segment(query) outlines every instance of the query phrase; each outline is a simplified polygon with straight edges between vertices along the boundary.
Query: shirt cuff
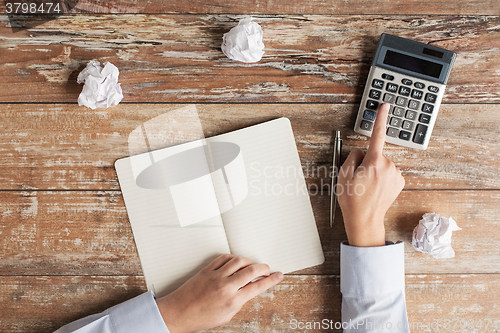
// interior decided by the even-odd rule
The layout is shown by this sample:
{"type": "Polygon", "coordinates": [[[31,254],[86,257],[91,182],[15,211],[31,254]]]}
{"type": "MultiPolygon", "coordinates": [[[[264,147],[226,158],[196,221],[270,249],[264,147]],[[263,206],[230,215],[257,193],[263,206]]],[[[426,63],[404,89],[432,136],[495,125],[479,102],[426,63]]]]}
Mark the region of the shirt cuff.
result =
{"type": "Polygon", "coordinates": [[[360,297],[373,296],[390,293],[399,290],[404,290],[404,242],[395,243],[385,241],[387,246],[371,247],[361,247],[349,246],[347,242],[341,243],[341,269],[340,286],[342,294],[347,297],[360,297]]]}
{"type": "Polygon", "coordinates": [[[170,333],[161,315],[156,303],[154,294],[150,291],[110,308],[106,311],[110,317],[113,328],[113,332],[119,333],[132,332],[145,332],[166,333],[170,333]]]}

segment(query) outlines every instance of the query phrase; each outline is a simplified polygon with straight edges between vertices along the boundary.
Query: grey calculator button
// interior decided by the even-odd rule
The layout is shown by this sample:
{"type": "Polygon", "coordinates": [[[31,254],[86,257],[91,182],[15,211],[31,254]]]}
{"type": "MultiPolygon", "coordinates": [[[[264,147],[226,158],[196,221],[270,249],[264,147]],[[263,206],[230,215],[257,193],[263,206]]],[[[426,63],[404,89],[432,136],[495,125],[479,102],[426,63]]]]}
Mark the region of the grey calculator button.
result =
{"type": "Polygon", "coordinates": [[[414,126],[414,122],[413,122],[406,120],[402,122],[404,123],[403,124],[402,128],[406,130],[410,130],[409,131],[413,130],[414,126]]]}
{"type": "Polygon", "coordinates": [[[369,97],[373,99],[378,99],[376,100],[380,99],[381,95],[381,91],[373,89],[371,89],[369,93],[369,97]]]}
{"type": "Polygon", "coordinates": [[[418,124],[416,128],[415,133],[413,138],[413,142],[418,144],[422,144],[424,141],[426,133],[428,127],[427,126],[422,124],[418,124]]]}
{"type": "Polygon", "coordinates": [[[427,93],[425,97],[425,101],[431,103],[435,103],[437,98],[437,95],[429,93],[427,93]]]}
{"type": "Polygon", "coordinates": [[[414,100],[410,100],[408,106],[408,108],[415,110],[419,110],[418,109],[420,105],[420,102],[414,100]]]}
{"type": "Polygon", "coordinates": [[[400,107],[394,107],[393,112],[394,115],[399,117],[403,117],[404,115],[404,109],[400,107]]]}
{"type": "Polygon", "coordinates": [[[427,114],[420,114],[419,119],[420,122],[427,124],[430,122],[431,116],[427,114]]]}
{"type": "Polygon", "coordinates": [[[409,96],[411,91],[412,90],[408,87],[402,86],[399,89],[399,94],[405,96],[409,96]]]}
{"type": "Polygon", "coordinates": [[[412,98],[415,98],[420,100],[421,98],[422,100],[423,95],[423,91],[419,90],[413,89],[411,95],[412,98]]]}
{"type": "Polygon", "coordinates": [[[377,110],[379,103],[377,101],[369,100],[368,100],[366,104],[366,108],[374,110],[377,110]]]}
{"type": "Polygon", "coordinates": [[[369,131],[372,129],[373,123],[369,121],[365,120],[363,120],[360,125],[360,128],[364,130],[369,131]]]}
{"type": "Polygon", "coordinates": [[[394,80],[394,76],[393,76],[389,74],[384,73],[383,75],[382,73],[382,78],[388,80],[392,81],[394,80]]]}
{"type": "Polygon", "coordinates": [[[384,81],[378,79],[374,79],[372,82],[372,86],[373,88],[382,89],[384,84],[384,81]]]}
{"type": "Polygon", "coordinates": [[[422,107],[422,111],[428,113],[432,113],[433,111],[434,106],[426,103],[424,103],[422,107]]]}
{"type": "Polygon", "coordinates": [[[403,140],[407,140],[406,141],[410,140],[411,136],[411,133],[406,131],[401,131],[399,135],[399,138],[403,140]]]}
{"type": "Polygon", "coordinates": [[[411,86],[413,84],[412,80],[405,78],[401,80],[402,84],[411,86]]]}
{"type": "Polygon", "coordinates": [[[430,92],[437,93],[439,92],[439,88],[435,86],[429,86],[428,89],[430,92]]]}
{"type": "Polygon", "coordinates": [[[394,117],[392,117],[390,123],[390,125],[398,128],[401,127],[402,121],[402,119],[394,117]]]}
{"type": "Polygon", "coordinates": [[[393,137],[397,137],[399,132],[400,131],[396,129],[391,127],[388,127],[387,131],[387,135],[393,137]]]}
{"type": "Polygon", "coordinates": [[[393,93],[397,93],[398,89],[399,86],[397,84],[389,83],[386,86],[386,91],[392,92],[393,93]]]}
{"type": "Polygon", "coordinates": [[[386,93],[384,95],[383,101],[386,102],[390,103],[394,103],[394,102],[396,98],[396,96],[392,94],[386,93]]]}
{"type": "Polygon", "coordinates": [[[408,102],[408,99],[400,96],[398,96],[396,101],[396,105],[403,107],[407,107],[406,106],[408,102]]]}
{"type": "Polygon", "coordinates": [[[406,118],[412,120],[416,120],[416,118],[417,112],[408,110],[406,113],[406,118]]]}
{"type": "Polygon", "coordinates": [[[423,89],[425,88],[425,84],[420,82],[416,82],[415,81],[414,86],[419,89],[423,89]]]}

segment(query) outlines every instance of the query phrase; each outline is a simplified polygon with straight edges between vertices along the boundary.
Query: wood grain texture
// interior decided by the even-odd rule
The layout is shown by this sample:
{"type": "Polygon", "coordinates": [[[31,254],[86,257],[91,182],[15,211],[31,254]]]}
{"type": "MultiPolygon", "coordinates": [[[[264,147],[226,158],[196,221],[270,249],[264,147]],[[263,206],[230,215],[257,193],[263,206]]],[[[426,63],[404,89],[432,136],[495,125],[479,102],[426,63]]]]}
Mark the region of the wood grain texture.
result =
{"type": "MultiPolygon", "coordinates": [[[[141,269],[122,197],[119,192],[69,191],[0,192],[0,235],[0,246],[3,254],[0,260],[0,275],[142,275],[141,269]]],[[[500,191],[403,191],[386,215],[386,234],[388,240],[405,242],[405,258],[406,274],[445,273],[500,273],[500,223],[498,219],[498,208],[500,204],[500,191]],[[453,233],[453,245],[457,256],[449,260],[438,260],[414,250],[411,245],[412,231],[424,213],[433,211],[454,218],[462,230],[453,233]]],[[[325,264],[298,272],[295,274],[339,274],[339,244],[346,239],[341,213],[337,214],[334,227],[329,229],[329,196],[324,193],[311,194],[311,200],[326,259],[325,264]]]]}
{"type": "Polygon", "coordinates": [[[0,309],[0,332],[13,332],[34,333],[51,332],[65,324],[91,314],[97,313],[146,291],[144,278],[136,276],[74,276],[70,277],[38,276],[17,277],[13,276],[2,276],[0,280],[0,301],[2,305],[0,309]]]}
{"type": "MultiPolygon", "coordinates": [[[[165,2],[160,0],[145,1],[119,0],[104,1],[96,0],[80,0],[75,8],[70,13],[229,13],[245,14],[249,13],[268,14],[387,14],[399,13],[404,14],[412,14],[416,13],[429,14],[500,14],[497,4],[494,0],[447,1],[443,0],[408,0],[394,1],[384,0],[376,2],[368,2],[361,0],[327,1],[315,0],[297,0],[284,2],[260,0],[256,1],[217,0],[206,2],[189,2],[178,0],[165,2]]],[[[0,14],[5,12],[4,3],[0,3],[0,14]]]]}
{"type": "MultiPolygon", "coordinates": [[[[86,277],[29,277],[0,277],[0,300],[2,304],[0,311],[0,331],[7,332],[39,333],[52,331],[67,323],[84,316],[99,312],[145,291],[143,277],[128,276],[86,277]]],[[[485,329],[485,319],[500,320],[500,308],[496,297],[500,292],[500,274],[459,275],[447,274],[445,275],[406,275],[406,294],[408,317],[413,332],[498,332],[498,329],[485,329]],[[446,319],[454,318],[478,321],[483,320],[483,329],[461,329],[459,324],[455,329],[431,329],[430,324],[438,322],[444,325],[446,319]]],[[[317,276],[297,275],[287,277],[278,285],[248,302],[236,316],[227,324],[209,331],[222,333],[233,332],[293,332],[290,322],[294,319],[303,323],[312,322],[320,322],[325,319],[335,322],[341,320],[340,314],[341,300],[339,276],[317,276]]],[[[307,332],[342,332],[339,330],[315,329],[307,332]]]]}
{"type": "Polygon", "coordinates": [[[457,103],[500,102],[500,16],[399,16],[260,15],[256,18],[264,30],[265,56],[259,63],[245,64],[229,60],[220,50],[222,35],[236,25],[242,15],[67,15],[40,25],[33,18],[23,23],[28,29],[15,32],[10,28],[7,16],[0,16],[0,102],[76,102],[82,87],[76,83],[76,76],[90,60],[111,61],[121,70],[120,79],[125,95],[124,102],[283,102],[330,103],[359,101],[372,58],[381,33],[385,32],[456,51],[458,55],[448,85],[443,101],[457,103]]]}
{"type": "MultiPolygon", "coordinates": [[[[94,111],[73,105],[31,105],[8,104],[0,106],[2,120],[0,124],[0,189],[18,190],[41,189],[120,189],[113,164],[116,159],[128,156],[128,136],[137,126],[167,112],[179,109],[185,105],[121,104],[111,109],[94,111]]],[[[387,144],[384,153],[402,170],[406,180],[406,189],[500,189],[500,171],[498,166],[500,127],[500,105],[442,105],[427,151],[418,151],[387,144]]],[[[329,189],[332,152],[332,130],[341,129],[344,137],[343,158],[355,147],[367,148],[369,138],[353,133],[358,104],[279,104],[265,105],[247,104],[221,105],[205,104],[197,106],[199,117],[207,137],[253,125],[278,117],[287,117],[291,120],[306,179],[311,190],[329,189]]],[[[168,138],[169,134],[160,134],[168,138]]]]}
{"type": "MultiPolygon", "coordinates": [[[[184,105],[171,103],[207,103],[197,105],[206,136],[216,135],[279,117],[290,117],[326,258],[325,264],[288,275],[282,283],[247,303],[231,322],[210,332],[291,332],[290,319],[313,323],[325,319],[340,321],[339,243],[346,239],[340,210],[332,230],[328,224],[332,129],[341,129],[344,137],[343,158],[354,147],[367,148],[368,139],[352,131],[360,97],[380,34],[385,32],[457,51],[457,58],[428,150],[419,152],[387,144],[384,153],[402,169],[407,185],[386,216],[387,240],[405,240],[406,301],[412,332],[498,332],[499,328],[444,328],[445,319],[500,320],[498,297],[500,290],[500,172],[498,160],[500,153],[500,8],[497,0],[382,0],[377,2],[360,0],[327,1],[319,0],[266,1],[261,0],[189,1],[81,0],[72,13],[90,13],[85,15],[65,15],[51,22],[30,18],[13,27],[5,14],[0,17],[0,196],[0,332],[50,332],[67,323],[119,303],[145,291],[144,279],[113,164],[116,159],[128,155],[128,135],[133,129],[147,121],[184,105]],[[114,108],[94,111],[75,105],[82,87],[76,83],[77,74],[93,59],[117,64],[125,97],[123,103],[114,108]],[[411,233],[423,213],[432,211],[454,218],[462,229],[452,234],[456,258],[440,261],[411,248],[411,233]],[[227,59],[220,50],[221,37],[249,13],[264,29],[265,56],[258,64],[242,64],[227,59]],[[440,329],[429,326],[439,320],[440,329]],[[95,13],[130,13],[113,15],[95,13]]],[[[313,332],[341,332],[337,330],[317,329],[313,332]]],[[[6,9],[0,0],[0,14],[6,9]]]]}

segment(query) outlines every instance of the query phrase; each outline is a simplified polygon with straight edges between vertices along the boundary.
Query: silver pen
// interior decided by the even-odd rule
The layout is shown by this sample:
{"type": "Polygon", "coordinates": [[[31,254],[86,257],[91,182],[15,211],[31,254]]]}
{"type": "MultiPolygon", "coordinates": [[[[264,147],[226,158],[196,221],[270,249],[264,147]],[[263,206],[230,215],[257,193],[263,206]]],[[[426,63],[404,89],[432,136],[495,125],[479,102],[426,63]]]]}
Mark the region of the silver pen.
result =
{"type": "Polygon", "coordinates": [[[341,157],[342,143],[341,135],[340,131],[336,131],[335,136],[333,150],[333,164],[331,188],[330,192],[331,194],[330,217],[330,227],[332,227],[335,215],[336,208],[337,204],[337,185],[338,175],[340,168],[341,157]]]}

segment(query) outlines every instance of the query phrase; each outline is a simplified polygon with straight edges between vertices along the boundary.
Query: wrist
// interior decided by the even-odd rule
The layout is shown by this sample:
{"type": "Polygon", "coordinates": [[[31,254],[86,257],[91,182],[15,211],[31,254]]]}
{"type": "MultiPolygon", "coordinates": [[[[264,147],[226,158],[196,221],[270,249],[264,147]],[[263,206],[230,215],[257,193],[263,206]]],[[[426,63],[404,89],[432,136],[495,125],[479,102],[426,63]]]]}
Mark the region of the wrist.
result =
{"type": "Polygon", "coordinates": [[[155,300],[161,315],[170,333],[182,333],[187,332],[183,328],[179,326],[176,319],[180,316],[176,313],[175,306],[175,302],[169,302],[168,297],[170,296],[168,295],[155,300]]]}
{"type": "Polygon", "coordinates": [[[383,218],[379,219],[373,219],[366,221],[345,221],[345,227],[349,245],[353,246],[362,247],[366,247],[385,246],[385,229],[383,221],[383,218]]]}

